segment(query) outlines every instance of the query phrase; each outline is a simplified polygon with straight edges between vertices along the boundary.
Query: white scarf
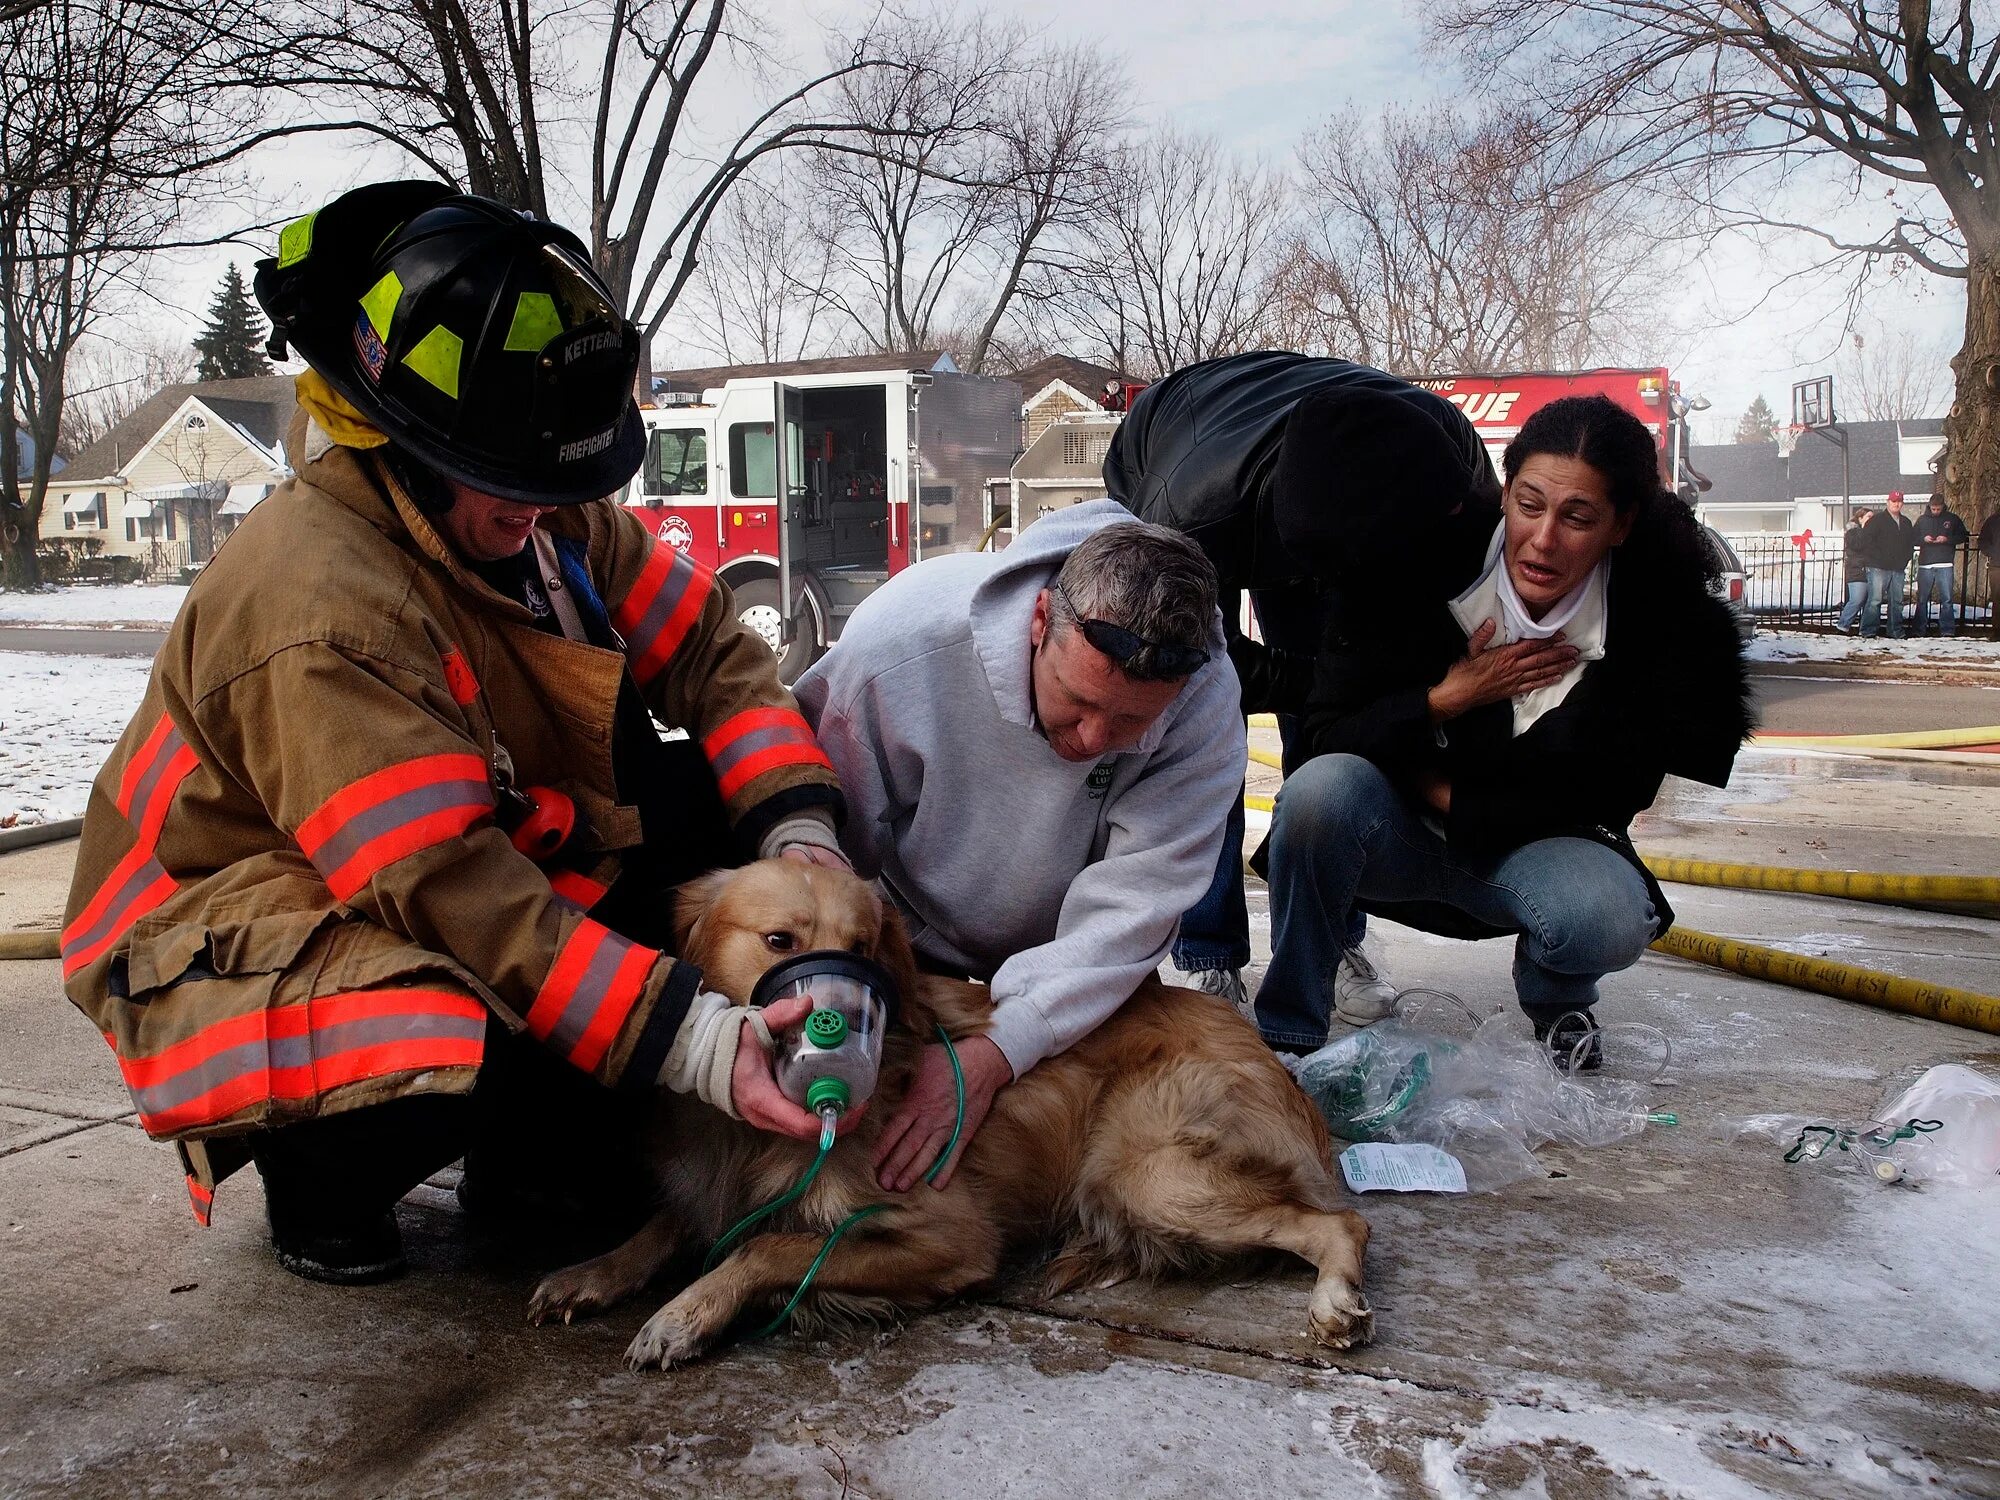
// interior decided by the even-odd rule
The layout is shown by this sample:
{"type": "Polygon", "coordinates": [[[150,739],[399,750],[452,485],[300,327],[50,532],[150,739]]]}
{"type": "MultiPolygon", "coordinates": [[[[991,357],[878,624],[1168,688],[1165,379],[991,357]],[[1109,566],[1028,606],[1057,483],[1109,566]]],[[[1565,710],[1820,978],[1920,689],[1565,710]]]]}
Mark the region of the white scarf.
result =
{"type": "Polygon", "coordinates": [[[1468,638],[1482,624],[1491,620],[1497,625],[1487,650],[1525,639],[1547,639],[1560,631],[1579,653],[1577,663],[1556,683],[1512,698],[1514,736],[1522,734],[1544,714],[1561,704],[1582,674],[1586,665],[1604,657],[1609,559],[1602,560],[1589,576],[1537,621],[1531,618],[1504,565],[1505,523],[1503,519],[1491,538],[1482,574],[1448,606],[1468,638]]]}

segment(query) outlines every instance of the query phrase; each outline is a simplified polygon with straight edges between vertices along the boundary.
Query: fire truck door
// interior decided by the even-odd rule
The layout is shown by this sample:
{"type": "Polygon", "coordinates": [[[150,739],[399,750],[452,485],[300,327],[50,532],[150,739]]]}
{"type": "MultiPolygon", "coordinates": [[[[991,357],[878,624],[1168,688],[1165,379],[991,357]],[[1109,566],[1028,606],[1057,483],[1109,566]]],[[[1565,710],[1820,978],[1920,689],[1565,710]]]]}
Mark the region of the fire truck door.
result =
{"type": "Polygon", "coordinates": [[[803,395],[799,390],[776,381],[773,388],[775,485],[778,507],[779,597],[782,602],[781,637],[787,645],[792,641],[801,611],[797,606],[801,590],[793,574],[805,555],[805,529],[810,519],[803,449],[803,395]]]}

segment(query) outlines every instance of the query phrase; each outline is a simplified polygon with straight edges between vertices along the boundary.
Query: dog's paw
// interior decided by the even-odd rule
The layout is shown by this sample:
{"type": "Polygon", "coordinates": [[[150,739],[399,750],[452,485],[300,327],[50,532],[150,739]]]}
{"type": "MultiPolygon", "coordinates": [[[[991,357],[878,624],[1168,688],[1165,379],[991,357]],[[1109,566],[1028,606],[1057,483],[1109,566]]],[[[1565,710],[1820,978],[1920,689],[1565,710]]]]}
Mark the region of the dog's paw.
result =
{"type": "Polygon", "coordinates": [[[1373,1339],[1373,1311],[1357,1286],[1323,1282],[1315,1288],[1309,1311],[1309,1327],[1312,1337],[1323,1346],[1344,1350],[1367,1344],[1373,1339]]]}
{"type": "Polygon", "coordinates": [[[713,1336],[701,1326],[698,1317],[677,1298],[655,1313],[632,1340],[625,1353],[625,1362],[632,1370],[667,1369],[695,1358],[706,1349],[713,1336]]]}
{"type": "Polygon", "coordinates": [[[625,1295],[626,1289],[589,1262],[552,1273],[539,1283],[530,1299],[528,1319],[533,1327],[558,1320],[566,1324],[578,1316],[586,1316],[613,1305],[625,1295]]]}

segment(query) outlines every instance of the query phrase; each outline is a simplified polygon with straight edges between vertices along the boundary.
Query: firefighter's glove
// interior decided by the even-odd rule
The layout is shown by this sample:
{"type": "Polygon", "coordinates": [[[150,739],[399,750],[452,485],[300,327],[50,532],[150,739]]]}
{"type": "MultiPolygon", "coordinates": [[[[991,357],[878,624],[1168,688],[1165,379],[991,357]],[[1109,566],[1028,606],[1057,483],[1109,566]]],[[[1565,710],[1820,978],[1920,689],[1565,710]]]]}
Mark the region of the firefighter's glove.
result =
{"type": "Polygon", "coordinates": [[[852,867],[841,850],[830,820],[810,814],[803,814],[774,825],[759,843],[759,858],[786,856],[800,859],[826,867],[849,871],[852,867]]]}
{"type": "Polygon", "coordinates": [[[724,994],[700,990],[692,1003],[659,1076],[659,1084],[678,1093],[690,1093],[734,1118],[741,1118],[732,1096],[732,1076],[745,1027],[753,1032],[752,1044],[769,1052],[775,1044],[762,1012],[733,1004],[724,994]]]}

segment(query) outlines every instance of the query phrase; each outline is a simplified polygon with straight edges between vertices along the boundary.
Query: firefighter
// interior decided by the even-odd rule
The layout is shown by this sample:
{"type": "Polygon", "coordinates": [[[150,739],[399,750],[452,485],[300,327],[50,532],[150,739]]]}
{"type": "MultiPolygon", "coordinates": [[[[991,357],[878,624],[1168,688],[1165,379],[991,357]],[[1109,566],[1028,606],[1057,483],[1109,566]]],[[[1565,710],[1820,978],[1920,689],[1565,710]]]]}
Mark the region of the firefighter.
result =
{"type": "Polygon", "coordinates": [[[759,639],[739,625],[727,589],[608,500],[640,465],[644,435],[632,396],[640,341],[569,232],[437,184],[400,182],[356,189],[287,228],[254,279],[279,358],[289,343],[307,363],[288,440],[295,476],[255,509],[197,580],[156,661],[142,705],[93,786],[61,943],[66,992],[110,1041],[146,1131],[178,1146],[197,1217],[205,1224],[217,1182],[252,1160],[263,1178],[275,1254],[295,1274],[342,1284],[384,1279],[403,1265],[393,1206],[408,1189],[463,1153],[466,1208],[565,1208],[619,1191],[618,1104],[662,1085],[698,1096],[763,1128],[812,1137],[819,1124],[778,1094],[762,1042],[738,1044],[745,1017],[671,954],[666,888],[708,867],[776,853],[837,864],[838,784],[759,639]],[[653,718],[688,735],[662,742],[653,718]]]}

